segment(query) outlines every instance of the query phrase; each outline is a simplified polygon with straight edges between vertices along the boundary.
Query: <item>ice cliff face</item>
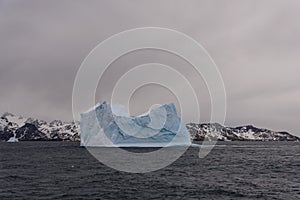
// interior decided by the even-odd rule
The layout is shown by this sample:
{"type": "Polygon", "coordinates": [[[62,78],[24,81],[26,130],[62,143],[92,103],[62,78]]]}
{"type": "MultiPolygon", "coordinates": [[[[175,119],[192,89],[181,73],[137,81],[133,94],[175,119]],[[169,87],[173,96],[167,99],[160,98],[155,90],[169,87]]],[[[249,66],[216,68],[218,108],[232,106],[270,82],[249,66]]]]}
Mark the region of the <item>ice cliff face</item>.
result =
{"type": "Polygon", "coordinates": [[[81,125],[81,146],[132,146],[143,147],[148,146],[155,147],[188,145],[191,144],[190,136],[185,126],[181,121],[180,117],[177,114],[174,104],[167,104],[155,109],[150,110],[148,113],[135,117],[131,117],[122,106],[115,106],[111,107],[108,103],[104,102],[103,104],[97,106],[88,112],[82,114],[80,123],[81,125]]]}

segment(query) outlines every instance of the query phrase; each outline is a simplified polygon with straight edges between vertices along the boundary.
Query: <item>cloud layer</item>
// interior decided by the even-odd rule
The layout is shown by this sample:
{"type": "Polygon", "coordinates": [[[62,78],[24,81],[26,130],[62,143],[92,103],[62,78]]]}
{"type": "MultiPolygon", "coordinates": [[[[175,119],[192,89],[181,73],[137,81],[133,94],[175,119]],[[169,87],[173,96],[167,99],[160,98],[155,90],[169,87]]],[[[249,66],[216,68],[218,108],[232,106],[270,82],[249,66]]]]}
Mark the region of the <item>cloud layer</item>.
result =
{"type": "MultiPolygon", "coordinates": [[[[1,98],[0,113],[7,111],[26,116],[38,117],[46,120],[55,119],[72,120],[71,99],[73,83],[77,71],[85,56],[100,42],[108,37],[121,31],[137,27],[154,26],[170,28],[186,33],[202,44],[208,51],[220,69],[224,80],[228,99],[228,109],[226,124],[232,126],[243,124],[252,124],[277,130],[285,130],[300,135],[300,129],[298,125],[300,117],[300,85],[299,81],[300,67],[300,14],[297,9],[300,5],[300,1],[275,1],[271,0],[263,1],[254,0],[243,2],[235,0],[220,2],[216,0],[206,1],[175,2],[171,1],[78,1],[27,1],[1,0],[0,5],[0,86],[1,98]]],[[[113,74],[121,67],[144,62],[153,59],[168,61],[168,56],[160,56],[155,53],[135,53],[135,59],[125,58],[111,66],[116,70],[111,72],[106,81],[113,79],[113,74]]],[[[200,97],[204,98],[202,107],[204,121],[209,118],[209,102],[206,91],[199,88],[200,97]]],[[[173,100],[167,97],[158,89],[156,94],[159,99],[168,100],[173,100]]],[[[158,99],[152,99],[141,104],[145,107],[134,112],[139,112],[158,99]]],[[[105,94],[98,91],[99,100],[105,99],[105,94]]],[[[143,97],[138,91],[134,103],[143,97]]],[[[175,57],[169,64],[178,65],[175,57]]],[[[146,88],[147,92],[156,89],[146,88]]],[[[181,68],[186,64],[182,63],[181,68]]]]}

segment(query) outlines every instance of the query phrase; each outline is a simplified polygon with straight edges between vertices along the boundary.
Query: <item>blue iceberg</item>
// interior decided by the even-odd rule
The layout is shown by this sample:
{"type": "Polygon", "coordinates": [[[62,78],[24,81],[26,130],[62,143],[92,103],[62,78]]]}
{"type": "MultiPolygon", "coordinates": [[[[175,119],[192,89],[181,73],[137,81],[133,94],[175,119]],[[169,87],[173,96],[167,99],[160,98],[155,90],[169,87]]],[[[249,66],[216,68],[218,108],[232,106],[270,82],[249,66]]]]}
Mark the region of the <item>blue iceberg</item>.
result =
{"type": "Polygon", "coordinates": [[[154,147],[177,146],[187,146],[191,145],[190,135],[184,124],[182,123],[181,119],[177,114],[174,104],[166,104],[154,109],[149,110],[148,112],[142,115],[134,117],[130,116],[125,108],[120,105],[115,105],[111,106],[106,102],[96,105],[95,107],[87,112],[81,114],[80,127],[81,146],[94,147],[154,147]]]}

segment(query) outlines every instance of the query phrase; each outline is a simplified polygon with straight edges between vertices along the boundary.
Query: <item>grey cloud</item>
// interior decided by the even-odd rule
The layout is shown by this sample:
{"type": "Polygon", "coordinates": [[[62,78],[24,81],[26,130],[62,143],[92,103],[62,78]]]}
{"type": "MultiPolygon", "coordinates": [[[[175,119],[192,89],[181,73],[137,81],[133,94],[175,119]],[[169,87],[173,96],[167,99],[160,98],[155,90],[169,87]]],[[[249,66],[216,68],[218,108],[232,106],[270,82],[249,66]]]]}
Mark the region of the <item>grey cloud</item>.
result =
{"type": "MultiPolygon", "coordinates": [[[[275,1],[271,0],[259,1],[240,1],[234,0],[221,2],[216,0],[210,1],[191,1],[187,2],[173,1],[74,1],[63,0],[57,1],[27,1],[1,0],[0,5],[0,85],[1,98],[0,113],[7,111],[26,116],[31,116],[49,120],[56,118],[71,120],[71,98],[73,82],[77,71],[84,58],[97,44],[113,34],[131,28],[147,26],[156,26],[176,29],[189,35],[202,44],[209,52],[220,69],[226,86],[228,98],[228,111],[226,123],[233,126],[243,123],[249,123],[278,130],[284,129],[299,135],[300,131],[298,126],[300,101],[299,66],[300,62],[299,51],[300,39],[299,8],[300,2],[291,0],[285,1],[275,1]]],[[[203,104],[204,120],[208,119],[209,105],[207,93],[203,92],[203,86],[199,86],[199,90],[205,94],[198,94],[204,99],[203,104]]],[[[145,59],[141,53],[137,59],[137,63],[157,58],[163,60],[156,55],[145,59]]],[[[136,63],[129,59],[124,59],[123,66],[136,63]]],[[[122,63],[117,63],[115,69],[121,68],[122,63]]],[[[106,95],[99,94],[98,99],[102,99],[106,95]]],[[[105,79],[110,80],[112,73],[105,79]]],[[[187,74],[192,81],[192,76],[187,74]]],[[[177,65],[171,61],[170,64],[177,65]]]]}

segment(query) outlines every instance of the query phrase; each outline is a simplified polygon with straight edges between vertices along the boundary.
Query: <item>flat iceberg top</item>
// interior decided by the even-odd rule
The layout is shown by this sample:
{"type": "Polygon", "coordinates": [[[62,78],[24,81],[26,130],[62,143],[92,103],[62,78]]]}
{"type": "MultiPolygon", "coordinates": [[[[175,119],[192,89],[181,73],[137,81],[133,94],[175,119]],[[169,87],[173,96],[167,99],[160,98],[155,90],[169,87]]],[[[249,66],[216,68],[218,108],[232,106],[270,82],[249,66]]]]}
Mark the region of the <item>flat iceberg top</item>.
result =
{"type": "Polygon", "coordinates": [[[81,132],[81,146],[95,146],[118,147],[153,147],[176,146],[186,146],[191,144],[190,136],[185,126],[181,121],[180,117],[177,114],[174,104],[166,104],[154,109],[149,110],[148,112],[142,115],[134,117],[129,115],[125,107],[118,105],[111,106],[106,102],[96,105],[94,108],[85,113],[81,114],[80,126],[81,132]]]}

